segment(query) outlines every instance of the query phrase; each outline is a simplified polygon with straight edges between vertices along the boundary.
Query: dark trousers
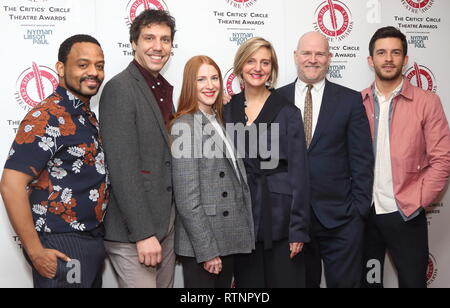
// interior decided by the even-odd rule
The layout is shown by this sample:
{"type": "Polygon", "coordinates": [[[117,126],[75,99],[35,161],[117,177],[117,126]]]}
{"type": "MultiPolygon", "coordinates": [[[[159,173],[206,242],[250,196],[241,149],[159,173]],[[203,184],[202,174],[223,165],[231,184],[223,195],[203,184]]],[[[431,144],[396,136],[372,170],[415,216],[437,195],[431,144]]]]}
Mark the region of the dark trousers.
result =
{"type": "Polygon", "coordinates": [[[386,251],[390,254],[398,274],[400,288],[427,288],[426,275],[429,257],[428,236],[428,226],[425,211],[411,221],[405,222],[400,213],[397,212],[383,215],[377,215],[373,206],[369,219],[366,232],[365,248],[364,253],[364,270],[362,278],[362,283],[364,287],[371,288],[383,288],[383,276],[386,251]],[[373,260],[380,261],[376,263],[381,265],[381,271],[378,276],[381,277],[381,281],[374,280],[373,265],[373,260]]]}
{"type": "Polygon", "coordinates": [[[179,256],[178,259],[181,262],[183,270],[184,286],[186,288],[231,288],[232,283],[233,269],[233,256],[221,257],[222,263],[222,270],[219,275],[208,273],[203,267],[203,263],[199,264],[195,258],[189,257],[185,257],[179,256]]]}
{"type": "MultiPolygon", "coordinates": [[[[39,237],[44,248],[57,250],[68,256],[72,260],[71,264],[58,259],[57,263],[57,271],[55,279],[48,279],[43,277],[33,268],[32,274],[35,288],[102,288],[102,276],[106,254],[103,239],[103,230],[99,229],[91,232],[85,232],[61,234],[40,234],[39,237]]],[[[26,257],[31,266],[32,265],[27,255],[26,257]]]]}
{"type": "Polygon", "coordinates": [[[320,223],[314,213],[312,214],[311,237],[311,242],[305,248],[306,267],[307,271],[306,276],[306,284],[307,288],[320,288],[322,273],[322,262],[323,260],[326,282],[328,288],[356,288],[360,287],[363,259],[363,244],[365,223],[359,213],[355,213],[353,219],[344,225],[334,229],[327,229],[320,223]]]}
{"type": "Polygon", "coordinates": [[[290,248],[288,240],[282,240],[280,241],[274,241],[272,249],[268,250],[264,250],[264,243],[256,243],[256,250],[250,254],[240,254],[235,256],[235,268],[234,272],[236,287],[239,288],[305,288],[305,265],[303,251],[291,260],[290,258],[290,248]]]}

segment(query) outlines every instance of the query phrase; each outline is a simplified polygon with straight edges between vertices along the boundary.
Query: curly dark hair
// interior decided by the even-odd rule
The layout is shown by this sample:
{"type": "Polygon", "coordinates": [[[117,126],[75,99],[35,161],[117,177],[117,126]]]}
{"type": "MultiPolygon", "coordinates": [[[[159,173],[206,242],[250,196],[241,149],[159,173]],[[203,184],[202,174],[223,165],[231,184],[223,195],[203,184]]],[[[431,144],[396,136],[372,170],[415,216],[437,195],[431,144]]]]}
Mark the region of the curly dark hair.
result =
{"type": "Polygon", "coordinates": [[[151,24],[164,24],[168,26],[171,30],[171,38],[173,43],[176,30],[175,29],[176,25],[174,17],[173,17],[166,11],[150,9],[151,10],[146,10],[136,17],[132,24],[130,28],[130,43],[137,43],[139,37],[141,32],[142,28],[147,26],[151,24]]]}

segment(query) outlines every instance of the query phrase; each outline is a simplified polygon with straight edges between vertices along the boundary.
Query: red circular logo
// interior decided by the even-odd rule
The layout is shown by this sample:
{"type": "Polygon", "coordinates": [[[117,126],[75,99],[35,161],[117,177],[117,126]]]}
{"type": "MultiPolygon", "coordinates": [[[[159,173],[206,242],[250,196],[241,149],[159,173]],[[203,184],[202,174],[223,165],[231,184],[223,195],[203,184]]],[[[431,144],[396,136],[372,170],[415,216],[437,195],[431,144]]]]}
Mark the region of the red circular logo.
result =
{"type": "Polygon", "coordinates": [[[30,110],[55,91],[58,86],[58,80],[57,73],[50,68],[45,66],[40,66],[33,62],[32,66],[24,71],[17,80],[17,85],[18,91],[16,94],[16,98],[20,105],[26,110],[30,110]]]}
{"type": "Polygon", "coordinates": [[[430,254],[428,263],[427,274],[427,285],[429,286],[436,280],[438,273],[437,263],[436,260],[433,255],[430,254]]]}
{"type": "Polygon", "coordinates": [[[434,3],[434,0],[402,0],[402,4],[403,4],[405,8],[414,13],[424,13],[431,9],[434,3]]]}
{"type": "Polygon", "coordinates": [[[430,2],[430,0],[406,0],[406,3],[410,5],[410,6],[414,8],[421,9],[427,6],[430,2]]]}
{"type": "Polygon", "coordinates": [[[157,10],[168,10],[167,6],[163,0],[131,0],[127,5],[127,13],[128,11],[127,23],[130,27],[136,17],[141,13],[146,10],[152,9],[157,10]]]}
{"type": "Polygon", "coordinates": [[[334,39],[341,40],[347,37],[351,32],[353,28],[353,22],[351,19],[351,12],[349,8],[344,4],[341,1],[329,0],[324,2],[317,8],[316,13],[316,18],[315,29],[328,37],[333,40],[334,39]]]}
{"type": "Polygon", "coordinates": [[[437,90],[436,80],[431,70],[425,66],[419,65],[416,62],[413,67],[407,70],[405,75],[408,80],[414,85],[427,91],[436,92],[437,90]]]}
{"type": "Polygon", "coordinates": [[[248,8],[254,5],[258,0],[226,0],[227,3],[236,8],[240,8],[238,9],[244,8],[248,8]]]}
{"type": "Polygon", "coordinates": [[[242,91],[244,90],[244,88],[239,79],[234,73],[234,69],[232,67],[226,74],[224,79],[225,83],[225,90],[228,95],[232,96],[238,94],[242,91]]]}

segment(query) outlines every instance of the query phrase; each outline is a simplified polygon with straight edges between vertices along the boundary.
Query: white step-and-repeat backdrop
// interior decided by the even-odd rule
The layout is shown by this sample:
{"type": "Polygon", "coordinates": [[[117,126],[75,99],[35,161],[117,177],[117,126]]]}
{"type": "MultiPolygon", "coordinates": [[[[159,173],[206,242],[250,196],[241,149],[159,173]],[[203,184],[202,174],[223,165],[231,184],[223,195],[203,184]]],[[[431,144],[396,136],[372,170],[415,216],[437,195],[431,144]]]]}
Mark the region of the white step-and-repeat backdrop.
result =
{"type": "MultiPolygon", "coordinates": [[[[401,29],[407,35],[410,49],[410,62],[405,73],[412,83],[440,94],[448,116],[450,113],[450,87],[446,86],[450,67],[448,34],[450,30],[450,1],[444,0],[202,0],[0,0],[0,13],[2,73],[0,77],[0,173],[19,124],[27,111],[52,92],[58,83],[54,67],[60,42],[71,35],[81,33],[91,34],[101,42],[107,62],[106,73],[107,80],[125,68],[132,58],[128,33],[130,22],[143,10],[148,7],[170,11],[177,21],[177,31],[172,58],[162,74],[175,86],[175,102],[180,90],[184,64],[190,57],[200,54],[210,55],[218,63],[226,77],[226,88],[231,93],[239,91],[239,84],[231,73],[234,54],[241,43],[254,36],[261,36],[271,41],[277,50],[281,67],[279,86],[292,82],[297,76],[292,54],[299,38],[306,31],[317,30],[328,36],[334,57],[329,74],[330,80],[358,90],[367,87],[373,81],[373,73],[367,64],[368,43],[375,30],[383,26],[392,25],[401,29]],[[43,83],[36,83],[38,77],[43,83]]],[[[428,276],[429,287],[450,287],[450,225],[448,221],[450,210],[446,205],[450,202],[450,191],[429,210],[430,238],[430,260],[428,276]]],[[[30,269],[23,258],[20,242],[10,225],[3,205],[0,200],[0,287],[32,287],[30,269]]],[[[388,259],[386,271],[387,287],[397,287],[396,275],[388,259]]],[[[115,287],[116,283],[109,266],[105,272],[105,287],[115,287]]],[[[183,286],[179,268],[177,269],[176,286],[183,286]]]]}

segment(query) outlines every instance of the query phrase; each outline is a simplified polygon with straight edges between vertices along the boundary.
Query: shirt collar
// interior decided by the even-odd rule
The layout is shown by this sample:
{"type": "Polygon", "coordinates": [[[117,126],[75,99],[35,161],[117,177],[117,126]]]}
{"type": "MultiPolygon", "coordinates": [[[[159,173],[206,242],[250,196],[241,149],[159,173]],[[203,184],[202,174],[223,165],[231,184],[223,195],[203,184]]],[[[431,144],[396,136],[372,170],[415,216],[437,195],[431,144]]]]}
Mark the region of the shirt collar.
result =
{"type": "Polygon", "coordinates": [[[61,86],[58,86],[56,90],[56,94],[57,93],[62,97],[63,101],[67,102],[71,102],[73,103],[68,106],[70,106],[75,110],[77,110],[81,105],[83,110],[87,112],[91,112],[90,107],[90,101],[84,102],[82,101],[73,94],[67,89],[61,86]]]}
{"type": "MultiPolygon", "coordinates": [[[[404,84],[404,80],[402,78],[402,81],[398,87],[392,92],[388,98],[388,100],[390,100],[395,97],[400,93],[402,89],[404,84]]],[[[379,89],[378,88],[376,82],[374,83],[375,95],[376,95],[381,98],[385,98],[386,99],[379,89]]]]}
{"type": "Polygon", "coordinates": [[[200,109],[199,109],[207,119],[211,122],[215,120],[216,120],[216,114],[213,110],[214,113],[213,114],[209,114],[200,109]]]}
{"type": "MultiPolygon", "coordinates": [[[[302,92],[302,93],[306,91],[307,90],[307,86],[308,84],[299,79],[298,79],[296,83],[296,88],[302,92]]],[[[313,85],[313,90],[315,90],[317,92],[321,91],[324,87],[326,82],[326,79],[325,78],[320,81],[314,84],[313,85]]]]}
{"type": "Polygon", "coordinates": [[[166,87],[172,88],[172,85],[160,74],[158,74],[158,76],[156,78],[141,65],[135,60],[133,60],[134,65],[136,66],[143,76],[147,82],[153,85],[164,86],[168,86],[166,87]]]}

